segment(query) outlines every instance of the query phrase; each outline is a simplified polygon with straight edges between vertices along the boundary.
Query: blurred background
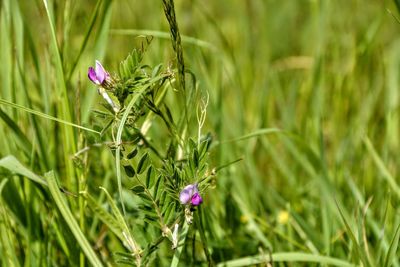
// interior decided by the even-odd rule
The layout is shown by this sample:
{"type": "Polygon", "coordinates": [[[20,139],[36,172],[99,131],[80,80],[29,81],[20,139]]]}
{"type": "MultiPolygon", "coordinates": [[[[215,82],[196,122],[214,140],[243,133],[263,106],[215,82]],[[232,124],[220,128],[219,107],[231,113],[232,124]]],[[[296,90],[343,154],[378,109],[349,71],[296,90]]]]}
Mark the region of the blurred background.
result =
{"type": "MultiPolygon", "coordinates": [[[[259,253],[261,247],[266,251],[302,251],[333,256],[357,262],[357,242],[350,238],[352,230],[372,266],[383,262],[400,223],[399,138],[400,24],[396,1],[325,0],[241,0],[221,1],[175,0],[175,6],[179,28],[182,38],[186,68],[195,74],[200,90],[209,97],[207,119],[203,131],[212,133],[214,143],[210,152],[212,166],[220,166],[238,159],[242,160],[222,170],[217,176],[216,187],[207,194],[205,202],[210,213],[210,245],[215,262],[259,253]],[[351,228],[345,227],[339,206],[351,228]]],[[[55,29],[59,54],[53,49],[51,32],[43,2],[2,0],[0,4],[0,99],[91,128],[95,127],[91,111],[102,100],[86,76],[88,67],[98,58],[109,71],[117,70],[118,65],[138,44],[138,35],[149,35],[154,37],[143,61],[152,66],[157,64],[174,65],[175,58],[161,1],[131,1],[123,0],[83,1],[69,0],[48,2],[55,29]],[[66,92],[71,111],[67,116],[63,104],[66,92]],[[58,54],[62,66],[63,82],[57,68],[58,54]],[[65,92],[60,89],[60,83],[65,85],[65,92]]],[[[13,155],[40,175],[51,169],[63,172],[65,164],[61,160],[59,126],[43,118],[33,120],[29,113],[2,102],[0,106],[1,113],[0,134],[0,156],[13,155]],[[33,143],[31,150],[22,148],[21,132],[33,143]]],[[[113,157],[106,148],[99,148],[94,152],[88,187],[103,185],[105,176],[114,177],[113,157]]],[[[4,214],[13,209],[10,197],[4,197],[4,214]]],[[[116,190],[116,180],[109,178],[107,187],[116,190]]],[[[22,206],[26,205],[23,192],[19,192],[22,206]]],[[[393,266],[400,266],[395,258],[393,266]]]]}

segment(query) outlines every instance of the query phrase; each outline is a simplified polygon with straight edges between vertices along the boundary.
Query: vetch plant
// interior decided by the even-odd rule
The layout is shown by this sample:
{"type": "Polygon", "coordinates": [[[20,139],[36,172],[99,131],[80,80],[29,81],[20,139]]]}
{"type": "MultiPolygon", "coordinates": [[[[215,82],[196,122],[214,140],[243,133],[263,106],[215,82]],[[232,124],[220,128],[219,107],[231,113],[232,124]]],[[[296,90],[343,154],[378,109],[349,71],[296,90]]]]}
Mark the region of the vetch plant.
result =
{"type": "MultiPolygon", "coordinates": [[[[139,266],[149,264],[157,251],[159,246],[165,239],[171,242],[171,252],[179,254],[185,244],[187,234],[202,231],[201,216],[195,216],[202,203],[205,191],[214,180],[215,172],[211,171],[208,162],[208,152],[211,142],[211,135],[199,136],[204,122],[191,121],[187,118],[195,118],[188,113],[193,111],[184,106],[180,108],[185,111],[173,116],[165,96],[183,97],[182,89],[176,90],[180,85],[175,78],[175,72],[168,68],[164,70],[161,64],[154,67],[142,63],[143,55],[150,42],[147,37],[139,50],[135,49],[120,65],[118,72],[111,75],[98,60],[95,67],[88,67],[88,79],[98,86],[99,92],[109,105],[104,107],[110,112],[96,109],[95,113],[102,115],[98,121],[104,127],[102,131],[104,139],[109,136],[107,131],[110,127],[113,144],[110,148],[115,152],[119,196],[122,212],[117,208],[118,204],[115,200],[109,197],[108,202],[113,211],[112,218],[104,215],[106,211],[102,208],[89,206],[120,240],[130,253],[117,252],[117,262],[130,264],[134,263],[139,266]],[[162,142],[152,138],[152,127],[165,130],[166,135],[162,142]],[[122,196],[128,187],[133,194],[131,203],[122,196]],[[197,125],[193,131],[193,138],[187,135],[190,125],[197,125]],[[125,175],[118,174],[119,167],[125,169],[125,175]],[[137,237],[138,228],[147,229],[140,233],[141,238],[137,237]],[[136,232],[129,229],[135,225],[136,232]]],[[[192,105],[199,105],[197,97],[192,97],[192,105]]],[[[92,198],[86,191],[83,195],[88,199],[92,198]]],[[[190,90],[198,90],[195,85],[190,90]]],[[[206,107],[202,109],[204,117],[206,107]]],[[[194,95],[201,96],[197,91],[194,95]]]]}

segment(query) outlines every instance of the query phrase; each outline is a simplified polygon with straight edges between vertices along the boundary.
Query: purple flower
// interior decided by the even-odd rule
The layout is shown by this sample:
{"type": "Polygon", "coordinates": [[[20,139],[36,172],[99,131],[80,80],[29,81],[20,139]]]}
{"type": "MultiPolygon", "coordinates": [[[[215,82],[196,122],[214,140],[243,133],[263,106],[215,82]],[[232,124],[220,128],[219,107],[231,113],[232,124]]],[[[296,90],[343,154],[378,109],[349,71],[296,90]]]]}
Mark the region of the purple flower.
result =
{"type": "Polygon", "coordinates": [[[109,78],[109,74],[108,73],[104,68],[99,61],[96,60],[96,64],[95,69],[93,67],[89,67],[88,72],[88,78],[94,83],[98,85],[103,85],[104,82],[109,78]]]}
{"type": "Polygon", "coordinates": [[[180,193],[180,200],[181,204],[185,204],[185,205],[190,203],[195,206],[197,206],[201,204],[203,200],[199,193],[198,189],[197,184],[189,184],[191,185],[187,185],[180,193]]]}
{"type": "Polygon", "coordinates": [[[203,200],[199,193],[196,193],[192,196],[191,201],[192,205],[196,206],[200,205],[203,201],[203,200]]]}

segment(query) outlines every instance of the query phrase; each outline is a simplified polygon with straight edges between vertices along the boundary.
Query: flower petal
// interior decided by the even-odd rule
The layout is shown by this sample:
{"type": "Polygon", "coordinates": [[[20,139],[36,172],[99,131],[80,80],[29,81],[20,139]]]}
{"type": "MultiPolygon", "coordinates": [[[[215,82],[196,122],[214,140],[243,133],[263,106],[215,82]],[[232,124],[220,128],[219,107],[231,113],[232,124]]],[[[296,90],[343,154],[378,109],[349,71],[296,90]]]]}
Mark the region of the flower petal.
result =
{"type": "Polygon", "coordinates": [[[191,201],[192,205],[196,206],[200,205],[203,201],[203,200],[199,193],[196,193],[192,196],[191,201]]]}
{"type": "Polygon", "coordinates": [[[198,193],[198,188],[196,183],[194,184],[190,184],[188,185],[181,191],[180,196],[180,202],[183,204],[188,204],[191,200],[194,194],[198,193]]]}
{"type": "Polygon", "coordinates": [[[180,200],[181,204],[188,204],[192,196],[193,195],[191,195],[189,190],[185,190],[185,189],[181,191],[180,196],[180,200]]]}
{"type": "Polygon", "coordinates": [[[89,67],[88,72],[88,77],[93,83],[98,84],[99,84],[98,80],[97,79],[96,73],[93,67],[89,67]]]}
{"type": "Polygon", "coordinates": [[[191,195],[192,195],[197,192],[198,192],[197,184],[191,184],[187,186],[183,189],[185,190],[189,190],[191,195]]]}
{"type": "Polygon", "coordinates": [[[104,68],[100,62],[96,60],[96,65],[95,69],[96,68],[95,72],[96,72],[97,79],[101,85],[103,83],[107,76],[108,75],[104,68]]]}

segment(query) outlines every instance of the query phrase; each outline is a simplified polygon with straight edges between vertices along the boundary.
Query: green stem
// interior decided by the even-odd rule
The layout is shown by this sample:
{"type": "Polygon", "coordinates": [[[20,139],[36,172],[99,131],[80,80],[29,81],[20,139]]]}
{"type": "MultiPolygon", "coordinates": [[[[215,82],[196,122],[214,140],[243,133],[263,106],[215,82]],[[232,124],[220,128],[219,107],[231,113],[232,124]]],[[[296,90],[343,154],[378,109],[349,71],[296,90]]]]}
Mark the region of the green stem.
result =
{"type": "Polygon", "coordinates": [[[182,231],[179,239],[180,241],[177,248],[176,249],[171,263],[170,267],[177,267],[179,263],[180,256],[184,247],[187,235],[189,229],[189,225],[185,222],[184,222],[182,227],[182,231]]]}
{"type": "Polygon", "coordinates": [[[203,246],[204,252],[206,256],[208,263],[209,266],[215,266],[215,265],[212,259],[210,252],[209,252],[203,224],[201,215],[202,211],[201,207],[199,205],[197,213],[196,211],[195,214],[195,220],[198,231],[199,230],[201,241],[203,246]]]}

